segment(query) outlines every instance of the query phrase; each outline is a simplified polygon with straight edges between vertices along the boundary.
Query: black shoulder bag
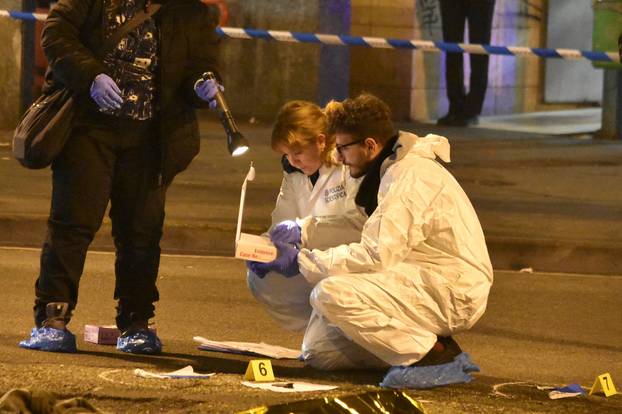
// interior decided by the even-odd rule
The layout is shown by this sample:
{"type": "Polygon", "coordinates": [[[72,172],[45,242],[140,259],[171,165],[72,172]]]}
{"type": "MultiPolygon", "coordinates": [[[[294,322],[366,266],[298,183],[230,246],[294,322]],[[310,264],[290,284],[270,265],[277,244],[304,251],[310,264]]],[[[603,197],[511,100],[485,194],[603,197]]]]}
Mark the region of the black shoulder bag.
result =
{"type": "MultiPolygon", "coordinates": [[[[15,130],[12,147],[15,158],[25,167],[31,169],[40,169],[49,166],[65,145],[71,131],[75,112],[74,94],[68,87],[62,87],[47,94],[41,96],[27,109],[15,130]]],[[[142,10],[131,19],[117,29],[105,42],[97,56],[101,57],[108,51],[115,47],[125,35],[155,14],[160,8],[160,4],[154,4],[149,7],[148,11],[142,10]]]]}

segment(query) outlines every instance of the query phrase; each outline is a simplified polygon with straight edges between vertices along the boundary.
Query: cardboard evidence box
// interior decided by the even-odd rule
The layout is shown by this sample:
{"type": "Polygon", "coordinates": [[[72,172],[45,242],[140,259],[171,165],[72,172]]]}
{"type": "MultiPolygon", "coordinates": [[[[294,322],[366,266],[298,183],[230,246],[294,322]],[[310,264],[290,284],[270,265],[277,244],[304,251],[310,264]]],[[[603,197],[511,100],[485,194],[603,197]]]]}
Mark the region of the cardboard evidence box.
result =
{"type": "Polygon", "coordinates": [[[268,238],[251,234],[241,233],[236,245],[235,252],[235,257],[240,259],[249,260],[266,263],[274,260],[277,256],[277,249],[268,238]]]}

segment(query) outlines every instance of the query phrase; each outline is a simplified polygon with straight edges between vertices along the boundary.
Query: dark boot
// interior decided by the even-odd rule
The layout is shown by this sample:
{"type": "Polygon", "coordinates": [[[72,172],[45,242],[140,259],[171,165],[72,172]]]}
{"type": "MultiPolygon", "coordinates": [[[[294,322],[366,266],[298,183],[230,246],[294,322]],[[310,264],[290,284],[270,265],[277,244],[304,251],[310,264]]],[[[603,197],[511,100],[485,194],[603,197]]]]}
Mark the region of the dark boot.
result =
{"type": "Polygon", "coordinates": [[[69,321],[70,315],[68,311],[69,307],[69,304],[65,302],[54,302],[46,304],[46,314],[47,318],[43,322],[42,326],[48,328],[52,328],[60,330],[66,330],[66,325],[69,321]]]}
{"type": "Polygon", "coordinates": [[[46,318],[41,327],[32,329],[30,338],[19,343],[20,347],[28,349],[45,351],[50,352],[77,352],[75,336],[65,327],[70,318],[69,304],[62,302],[53,302],[46,305],[46,318]]]}
{"type": "Polygon", "coordinates": [[[442,117],[437,120],[437,125],[440,126],[457,126],[455,125],[461,114],[449,111],[446,115],[442,117]]]}
{"type": "Polygon", "coordinates": [[[117,340],[117,349],[123,352],[141,354],[157,354],[161,353],[162,345],[160,340],[154,332],[149,330],[148,321],[144,320],[134,320],[127,329],[123,331],[117,340]]]}
{"type": "Polygon", "coordinates": [[[455,357],[462,353],[462,351],[460,347],[451,336],[446,337],[438,337],[437,341],[431,350],[420,360],[413,364],[413,366],[424,366],[445,364],[453,361],[455,357]]]}

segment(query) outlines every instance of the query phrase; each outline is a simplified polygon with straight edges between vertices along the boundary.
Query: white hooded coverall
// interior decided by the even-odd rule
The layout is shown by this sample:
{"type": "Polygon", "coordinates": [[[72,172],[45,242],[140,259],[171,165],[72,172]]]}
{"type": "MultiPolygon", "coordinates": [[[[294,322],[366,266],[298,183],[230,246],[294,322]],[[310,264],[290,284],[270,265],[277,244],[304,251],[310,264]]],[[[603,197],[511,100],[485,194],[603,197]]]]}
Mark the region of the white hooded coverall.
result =
{"type": "MultiPolygon", "coordinates": [[[[314,288],[311,294],[311,304],[315,312],[307,330],[303,344],[303,355],[308,364],[323,369],[377,366],[379,360],[388,365],[409,365],[421,359],[432,348],[438,336],[447,336],[472,327],[485,311],[493,274],[481,226],[469,199],[455,179],[435,158],[449,162],[449,144],[446,138],[435,135],[420,138],[413,134],[401,132],[394,148],[395,153],[386,159],[382,165],[377,208],[364,225],[360,241],[323,250],[302,249],[298,258],[301,273],[314,288]],[[362,348],[374,356],[366,358],[359,353],[362,348]],[[336,329],[345,337],[340,341],[336,329]]],[[[313,226],[323,226],[320,221],[310,221],[303,229],[303,234],[313,226]]]]}
{"type": "MultiPolygon", "coordinates": [[[[326,248],[358,240],[367,216],[357,209],[354,200],[361,180],[352,178],[347,167],[340,165],[328,166],[324,165],[319,168],[319,176],[314,186],[306,175],[301,172],[284,173],[282,182],[275,208],[272,213],[272,227],[285,220],[301,220],[306,217],[314,217],[322,222],[332,216],[353,217],[353,222],[349,232],[330,233],[327,237],[317,237],[311,247],[326,248]]],[[[261,279],[249,271],[247,275],[248,286],[258,301],[263,304],[270,315],[283,327],[290,330],[300,330],[305,328],[310,318],[312,309],[309,300],[312,287],[302,275],[286,278],[276,272],[270,272],[261,279]]]]}

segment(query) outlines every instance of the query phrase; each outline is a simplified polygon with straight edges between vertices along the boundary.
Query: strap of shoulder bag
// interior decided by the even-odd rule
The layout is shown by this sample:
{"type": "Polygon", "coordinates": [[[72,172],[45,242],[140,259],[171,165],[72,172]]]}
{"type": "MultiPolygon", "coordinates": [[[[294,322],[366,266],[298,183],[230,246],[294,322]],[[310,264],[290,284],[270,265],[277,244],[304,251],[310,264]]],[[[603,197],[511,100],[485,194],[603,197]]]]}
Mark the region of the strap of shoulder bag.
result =
{"type": "Polygon", "coordinates": [[[162,4],[151,4],[147,12],[143,8],[130,19],[121,26],[105,41],[103,46],[98,55],[100,57],[115,47],[121,40],[124,36],[154,15],[160,8],[162,4]]]}

